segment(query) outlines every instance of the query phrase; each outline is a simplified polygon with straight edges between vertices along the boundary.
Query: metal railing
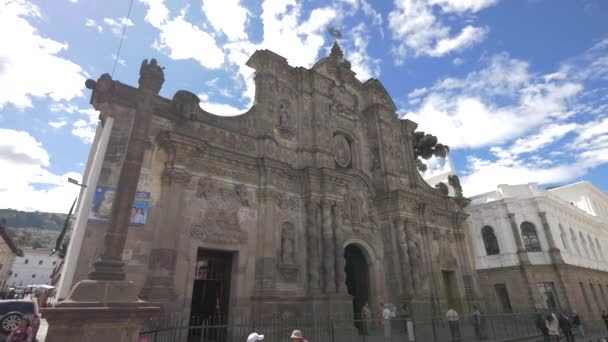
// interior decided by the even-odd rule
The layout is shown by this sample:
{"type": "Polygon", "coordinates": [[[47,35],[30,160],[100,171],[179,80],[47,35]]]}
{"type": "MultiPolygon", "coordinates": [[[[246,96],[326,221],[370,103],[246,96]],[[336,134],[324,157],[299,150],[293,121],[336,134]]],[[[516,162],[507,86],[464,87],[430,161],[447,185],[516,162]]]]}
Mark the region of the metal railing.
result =
{"type": "MultiPolygon", "coordinates": [[[[250,333],[255,332],[265,335],[264,342],[289,341],[290,334],[296,329],[301,330],[309,342],[440,342],[457,341],[461,342],[478,341],[493,341],[542,340],[541,332],[536,328],[536,314],[520,314],[488,315],[482,316],[479,325],[474,324],[472,317],[463,317],[457,324],[452,326],[443,318],[418,321],[406,319],[392,319],[386,325],[384,321],[372,320],[332,319],[316,320],[312,317],[293,319],[274,318],[260,322],[243,319],[232,319],[229,324],[221,324],[221,319],[204,320],[196,318],[185,317],[179,312],[147,323],[140,335],[140,341],[151,342],[244,342],[250,333]]],[[[608,336],[608,329],[602,320],[582,322],[587,336],[608,336]]],[[[574,329],[575,336],[580,340],[579,330],[574,329]]]]}

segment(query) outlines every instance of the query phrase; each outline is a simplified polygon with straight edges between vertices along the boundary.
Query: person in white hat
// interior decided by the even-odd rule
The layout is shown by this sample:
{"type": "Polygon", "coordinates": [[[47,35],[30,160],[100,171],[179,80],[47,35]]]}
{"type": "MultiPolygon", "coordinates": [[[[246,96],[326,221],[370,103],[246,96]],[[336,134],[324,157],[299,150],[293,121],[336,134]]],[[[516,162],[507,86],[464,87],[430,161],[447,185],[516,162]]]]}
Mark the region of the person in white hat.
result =
{"type": "Polygon", "coordinates": [[[308,342],[303,336],[302,332],[299,330],[294,330],[291,335],[290,340],[291,338],[292,342],[308,342]]]}
{"type": "Polygon", "coordinates": [[[247,339],[247,342],[253,342],[260,341],[264,339],[264,335],[260,335],[260,334],[254,332],[249,335],[247,339]]]}

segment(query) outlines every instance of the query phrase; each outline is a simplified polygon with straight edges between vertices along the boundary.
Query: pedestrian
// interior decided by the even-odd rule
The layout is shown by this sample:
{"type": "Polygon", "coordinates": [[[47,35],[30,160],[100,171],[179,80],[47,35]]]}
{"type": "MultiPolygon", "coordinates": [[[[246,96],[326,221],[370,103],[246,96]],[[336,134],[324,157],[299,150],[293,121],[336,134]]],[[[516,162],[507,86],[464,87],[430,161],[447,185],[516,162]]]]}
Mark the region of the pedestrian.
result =
{"type": "Polygon", "coordinates": [[[607,329],[608,329],[608,314],[605,309],[604,311],[603,309],[601,317],[604,322],[607,329]]]}
{"type": "Polygon", "coordinates": [[[574,342],[574,338],[572,332],[572,324],[569,318],[563,313],[562,313],[560,314],[559,315],[558,322],[561,329],[567,342],[574,342]]]}
{"type": "Polygon", "coordinates": [[[382,312],[382,318],[384,330],[384,337],[386,338],[390,338],[391,336],[391,320],[395,315],[395,314],[391,309],[389,305],[390,304],[385,304],[385,306],[382,312]]]}
{"type": "Polygon", "coordinates": [[[481,327],[481,313],[478,306],[474,304],[473,309],[472,317],[474,330],[476,339],[479,340],[483,339],[482,338],[481,327]]]}
{"type": "Polygon", "coordinates": [[[575,310],[572,313],[572,323],[574,328],[576,328],[581,336],[581,337],[585,337],[584,330],[580,317],[575,310]]]}
{"type": "Polygon", "coordinates": [[[302,331],[298,330],[294,330],[291,335],[290,338],[292,342],[308,342],[304,337],[302,331]]]}
{"type": "Polygon", "coordinates": [[[551,342],[555,341],[558,342],[560,341],[559,324],[557,320],[557,319],[553,313],[547,315],[546,320],[546,324],[551,342]]]}
{"type": "Polygon", "coordinates": [[[18,327],[13,330],[7,338],[5,342],[33,342],[32,330],[31,328],[29,319],[25,317],[22,317],[18,327]]]}
{"type": "Polygon", "coordinates": [[[536,327],[541,333],[543,337],[543,341],[546,342],[550,342],[550,340],[548,330],[546,323],[546,321],[542,314],[538,313],[536,319],[536,327]]]}
{"type": "Polygon", "coordinates": [[[451,336],[453,342],[457,342],[460,341],[459,319],[459,316],[455,309],[451,308],[446,312],[446,320],[447,320],[451,336]]]}
{"type": "Polygon", "coordinates": [[[368,303],[366,302],[363,306],[361,312],[362,317],[363,321],[363,334],[365,335],[369,334],[372,317],[372,313],[368,303]]]}
{"type": "Polygon", "coordinates": [[[247,339],[247,342],[253,342],[260,341],[264,339],[264,335],[261,335],[255,332],[254,332],[250,334],[247,339]]]}

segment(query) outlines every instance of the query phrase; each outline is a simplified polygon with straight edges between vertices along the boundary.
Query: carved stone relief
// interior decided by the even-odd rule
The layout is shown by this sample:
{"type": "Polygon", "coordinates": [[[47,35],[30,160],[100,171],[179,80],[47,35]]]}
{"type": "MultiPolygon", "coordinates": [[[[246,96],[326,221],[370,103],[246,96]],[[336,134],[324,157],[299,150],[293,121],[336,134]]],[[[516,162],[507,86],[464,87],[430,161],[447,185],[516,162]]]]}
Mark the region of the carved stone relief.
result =
{"type": "Polygon", "coordinates": [[[342,135],[336,135],[334,138],[334,159],[339,166],[344,167],[349,167],[351,163],[351,150],[349,141],[342,135]]]}

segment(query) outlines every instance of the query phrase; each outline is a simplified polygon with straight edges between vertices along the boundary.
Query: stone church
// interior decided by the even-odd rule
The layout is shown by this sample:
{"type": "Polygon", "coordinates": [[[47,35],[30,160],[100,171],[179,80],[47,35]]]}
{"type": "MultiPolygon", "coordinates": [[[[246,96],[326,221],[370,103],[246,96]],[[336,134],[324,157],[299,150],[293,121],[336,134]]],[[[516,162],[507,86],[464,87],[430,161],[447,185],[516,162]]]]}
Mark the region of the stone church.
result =
{"type": "MultiPolygon", "coordinates": [[[[246,63],[255,70],[255,101],[249,112],[233,117],[217,116],[200,109],[198,96],[186,90],[177,91],[170,100],[153,93],[149,133],[137,191],[148,195],[146,220],[130,227],[123,257],[128,278],[141,287],[141,299],[158,303],[167,311],[206,318],[217,317],[224,321],[255,318],[290,317],[297,319],[358,316],[366,301],[377,314],[382,303],[407,304],[415,317],[442,315],[449,306],[466,313],[480,298],[466,236],[464,207],[469,203],[463,196],[449,197],[443,189],[429,186],[417,171],[413,146],[414,122],[399,119],[393,101],[378,79],[360,83],[337,43],[328,57],[320,59],[311,69],[290,66],[286,59],[268,50],[257,50],[246,63]]],[[[145,95],[141,89],[117,82],[105,73],[97,82],[90,102],[98,111],[103,125],[111,116],[113,124],[104,153],[96,190],[115,188],[129,136],[138,99],[145,95]]],[[[102,249],[108,221],[90,219],[86,225],[83,243],[77,259],[74,282],[84,279],[102,249]]],[[[159,71],[158,90],[164,80],[164,71],[159,71]]],[[[93,208],[102,216],[103,203],[93,208]]],[[[103,199],[112,200],[107,189],[103,199]]]]}

